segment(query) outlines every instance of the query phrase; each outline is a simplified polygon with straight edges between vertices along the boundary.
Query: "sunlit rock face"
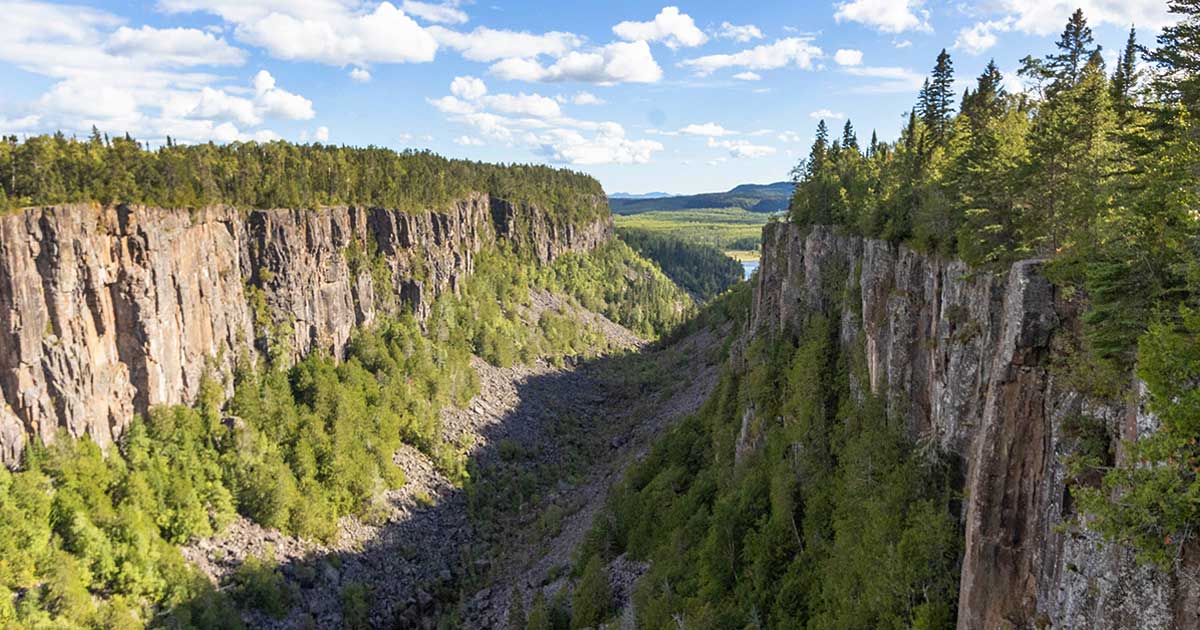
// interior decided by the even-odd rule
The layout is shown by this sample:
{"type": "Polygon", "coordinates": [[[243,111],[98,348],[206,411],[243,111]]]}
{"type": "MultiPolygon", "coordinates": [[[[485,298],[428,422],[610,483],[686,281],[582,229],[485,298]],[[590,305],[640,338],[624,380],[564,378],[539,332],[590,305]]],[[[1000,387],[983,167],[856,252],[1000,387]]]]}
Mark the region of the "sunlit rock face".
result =
{"type": "MultiPolygon", "coordinates": [[[[889,417],[903,425],[922,448],[935,445],[962,465],[965,547],[957,624],[961,630],[1004,628],[1199,628],[1196,584],[1184,578],[1200,564],[1187,553],[1183,571],[1169,574],[1137,564],[1130,550],[1105,543],[1086,528],[1065,525],[1076,516],[1063,463],[1073,444],[1061,431],[1065,419],[1083,414],[1104,420],[1112,434],[1128,440],[1155,430],[1156,423],[1136,402],[1091,400],[1058,380],[1050,366],[1055,339],[1078,324],[1042,273],[1042,261],[1020,261],[1005,274],[972,273],[961,262],[918,253],[905,246],[851,236],[824,227],[806,228],[777,222],[766,226],[750,325],[752,334],[795,335],[815,313],[838,320],[842,350],[849,357],[851,390],[862,396],[867,390],[886,398],[889,417]]],[[[754,447],[760,437],[744,429],[739,437],[739,453],[754,447]]]]}
{"type": "Polygon", "coordinates": [[[107,449],[135,416],[155,405],[192,401],[205,374],[228,374],[239,359],[255,359],[271,346],[293,361],[316,349],[340,357],[355,328],[407,308],[423,319],[439,295],[456,290],[474,270],[478,253],[503,241],[544,264],[567,252],[590,250],[612,237],[611,216],[578,225],[535,207],[475,194],[441,209],[418,212],[359,207],[243,211],[233,208],[169,209],[128,206],[67,205],[35,208],[0,217],[0,461],[14,467],[28,439],[51,441],[61,430],[73,437],[87,435],[107,449]]]}

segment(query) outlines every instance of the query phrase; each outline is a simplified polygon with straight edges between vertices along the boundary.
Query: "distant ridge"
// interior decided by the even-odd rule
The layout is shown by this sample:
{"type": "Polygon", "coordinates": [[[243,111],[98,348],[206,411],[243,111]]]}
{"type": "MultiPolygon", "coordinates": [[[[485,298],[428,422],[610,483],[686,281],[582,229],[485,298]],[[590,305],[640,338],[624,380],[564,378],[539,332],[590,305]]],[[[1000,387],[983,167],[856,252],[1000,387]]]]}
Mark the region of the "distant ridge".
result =
{"type": "Polygon", "coordinates": [[[752,212],[772,213],[787,209],[795,185],[791,182],[777,182],[769,184],[742,184],[726,192],[686,195],[649,197],[659,193],[647,193],[642,196],[637,196],[618,194],[609,196],[609,204],[613,213],[627,215],[653,211],[665,211],[704,208],[716,208],[739,207],[752,212]]]}
{"type": "Polygon", "coordinates": [[[609,199],[629,199],[633,200],[652,199],[657,199],[678,196],[670,193],[663,192],[629,193],[620,192],[609,195],[609,199]]]}

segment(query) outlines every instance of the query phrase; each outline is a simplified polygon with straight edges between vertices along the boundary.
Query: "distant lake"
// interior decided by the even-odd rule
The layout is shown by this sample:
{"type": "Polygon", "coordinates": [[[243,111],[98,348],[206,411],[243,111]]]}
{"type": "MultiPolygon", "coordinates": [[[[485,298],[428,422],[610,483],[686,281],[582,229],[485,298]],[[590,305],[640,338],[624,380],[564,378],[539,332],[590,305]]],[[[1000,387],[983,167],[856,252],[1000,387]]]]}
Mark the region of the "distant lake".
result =
{"type": "Polygon", "coordinates": [[[759,261],[755,260],[753,261],[742,261],[741,265],[742,264],[744,272],[744,279],[748,280],[754,272],[759,266],[759,261]]]}

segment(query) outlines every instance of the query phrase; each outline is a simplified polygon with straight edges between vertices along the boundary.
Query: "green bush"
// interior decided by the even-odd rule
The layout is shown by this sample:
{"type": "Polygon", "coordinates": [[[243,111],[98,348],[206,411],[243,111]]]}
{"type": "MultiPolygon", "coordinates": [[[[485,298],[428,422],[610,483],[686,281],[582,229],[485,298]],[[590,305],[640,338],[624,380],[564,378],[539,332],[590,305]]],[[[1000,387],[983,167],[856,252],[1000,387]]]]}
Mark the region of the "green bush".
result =
{"type": "Polygon", "coordinates": [[[581,578],[573,593],[571,605],[571,629],[596,627],[611,615],[613,607],[613,595],[604,562],[599,556],[593,556],[586,564],[581,578]]]}
{"type": "Polygon", "coordinates": [[[282,618],[290,610],[292,603],[291,588],[273,560],[258,556],[248,556],[230,578],[233,596],[241,606],[258,609],[276,618],[282,618]]]}

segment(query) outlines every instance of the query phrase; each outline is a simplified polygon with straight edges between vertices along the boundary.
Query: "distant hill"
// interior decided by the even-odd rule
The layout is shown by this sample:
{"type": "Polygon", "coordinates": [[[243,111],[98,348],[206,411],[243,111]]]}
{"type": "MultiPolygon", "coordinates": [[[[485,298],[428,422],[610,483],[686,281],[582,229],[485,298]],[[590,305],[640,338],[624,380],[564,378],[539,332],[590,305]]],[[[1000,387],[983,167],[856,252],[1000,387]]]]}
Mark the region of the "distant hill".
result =
{"type": "Polygon", "coordinates": [[[626,193],[620,192],[609,195],[609,199],[628,199],[632,200],[649,199],[657,199],[676,196],[670,193],[662,192],[634,193],[626,193]]]}
{"type": "Polygon", "coordinates": [[[609,197],[610,207],[613,213],[626,215],[652,211],[662,211],[707,208],[716,208],[739,207],[752,212],[771,213],[787,209],[794,186],[792,182],[778,182],[764,185],[756,184],[742,184],[726,192],[651,198],[622,197],[615,195],[609,197]]]}

